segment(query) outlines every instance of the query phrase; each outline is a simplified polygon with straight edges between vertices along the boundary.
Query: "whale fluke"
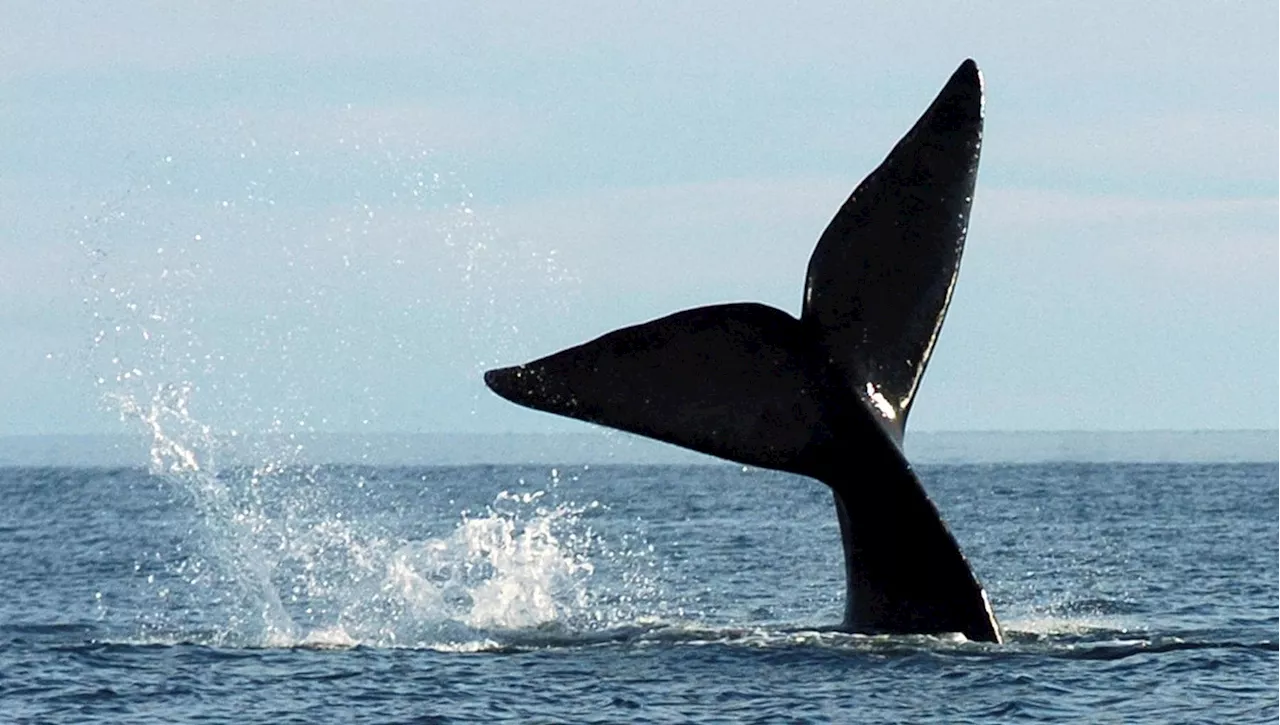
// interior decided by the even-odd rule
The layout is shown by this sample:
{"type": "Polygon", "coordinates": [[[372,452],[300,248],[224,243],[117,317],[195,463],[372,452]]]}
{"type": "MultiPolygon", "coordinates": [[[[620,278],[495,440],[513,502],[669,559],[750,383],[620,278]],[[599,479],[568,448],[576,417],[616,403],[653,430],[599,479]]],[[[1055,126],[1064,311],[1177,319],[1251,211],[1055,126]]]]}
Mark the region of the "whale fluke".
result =
{"type": "Polygon", "coordinates": [[[495,393],[520,405],[635,433],[741,463],[814,477],[833,489],[844,549],[847,586],[845,630],[869,633],[961,633],[972,640],[1000,642],[1000,632],[984,592],[901,450],[906,419],[946,313],[958,271],[976,179],[982,129],[982,80],[975,62],[963,63],[915,125],[849,197],[821,237],[808,265],[801,318],[758,303],[736,303],[695,308],[623,329],[523,365],[487,371],[484,381],[495,393]]]}

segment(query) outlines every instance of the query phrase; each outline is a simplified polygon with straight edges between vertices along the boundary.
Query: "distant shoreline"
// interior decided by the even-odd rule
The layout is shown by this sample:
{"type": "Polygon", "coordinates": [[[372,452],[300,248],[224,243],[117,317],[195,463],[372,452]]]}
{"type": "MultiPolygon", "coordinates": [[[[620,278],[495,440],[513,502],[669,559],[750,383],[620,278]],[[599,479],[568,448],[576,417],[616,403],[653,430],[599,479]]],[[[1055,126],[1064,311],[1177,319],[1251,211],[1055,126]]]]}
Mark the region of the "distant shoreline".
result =
{"type": "MultiPolygon", "coordinates": [[[[216,464],[253,464],[269,461],[308,464],[428,465],[509,464],[553,465],[723,463],[714,458],[626,434],[602,431],[577,433],[484,433],[282,434],[219,440],[216,464]]],[[[1133,431],[1125,432],[1045,431],[909,432],[906,443],[908,457],[916,464],[961,463],[1111,462],[1190,463],[1280,463],[1280,432],[1273,430],[1133,431]]],[[[0,436],[0,466],[146,466],[150,441],[140,433],[136,435],[38,435],[0,436]]]]}

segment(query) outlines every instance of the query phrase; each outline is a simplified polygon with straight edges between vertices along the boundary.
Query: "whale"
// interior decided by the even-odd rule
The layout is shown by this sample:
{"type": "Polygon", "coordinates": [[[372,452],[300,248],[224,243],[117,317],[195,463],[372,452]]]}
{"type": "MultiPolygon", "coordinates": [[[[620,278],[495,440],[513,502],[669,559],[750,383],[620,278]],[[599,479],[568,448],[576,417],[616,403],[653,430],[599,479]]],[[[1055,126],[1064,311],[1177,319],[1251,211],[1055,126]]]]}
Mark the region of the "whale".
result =
{"type": "Polygon", "coordinates": [[[610,332],[584,343],[523,364],[488,370],[483,380],[494,393],[521,406],[641,435],[752,467],[766,468],[816,479],[831,489],[843,547],[846,589],[843,631],[866,634],[960,634],[972,641],[1001,643],[1001,631],[982,585],[903,452],[905,426],[955,288],[975,191],[983,128],[983,78],[974,60],[963,62],[917,121],[845,201],[820,237],[807,265],[800,317],[760,303],[740,302],[697,307],[610,332]]]}

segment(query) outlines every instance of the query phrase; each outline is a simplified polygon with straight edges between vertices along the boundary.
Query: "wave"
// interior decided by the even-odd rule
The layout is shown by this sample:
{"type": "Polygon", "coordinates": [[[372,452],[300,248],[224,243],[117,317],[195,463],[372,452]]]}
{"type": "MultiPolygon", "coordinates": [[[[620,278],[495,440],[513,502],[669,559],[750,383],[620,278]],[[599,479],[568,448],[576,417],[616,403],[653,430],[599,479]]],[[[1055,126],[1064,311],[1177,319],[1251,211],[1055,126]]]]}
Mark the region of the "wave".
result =
{"type": "MultiPolygon", "coordinates": [[[[751,626],[717,626],[694,622],[648,618],[596,629],[577,629],[554,623],[528,628],[506,629],[470,629],[412,642],[367,641],[357,638],[341,627],[327,627],[290,639],[282,638],[250,644],[229,644],[215,632],[155,633],[141,636],[97,639],[64,647],[192,647],[227,652],[275,650],[347,651],[352,650],[405,650],[457,654],[516,654],[540,651],[608,647],[714,647],[788,655],[829,654],[889,658],[931,656],[992,659],[1031,657],[1056,659],[1113,661],[1139,655],[1155,655],[1199,650],[1280,652],[1280,642],[1275,640],[1245,641],[1214,637],[1212,633],[1150,633],[1138,638],[1127,632],[1096,629],[1087,634],[1052,635],[1008,629],[1006,644],[971,642],[960,634],[928,635],[870,635],[842,632],[832,628],[800,628],[751,626]]],[[[61,635],[83,634],[84,627],[59,628],[61,635]]]]}

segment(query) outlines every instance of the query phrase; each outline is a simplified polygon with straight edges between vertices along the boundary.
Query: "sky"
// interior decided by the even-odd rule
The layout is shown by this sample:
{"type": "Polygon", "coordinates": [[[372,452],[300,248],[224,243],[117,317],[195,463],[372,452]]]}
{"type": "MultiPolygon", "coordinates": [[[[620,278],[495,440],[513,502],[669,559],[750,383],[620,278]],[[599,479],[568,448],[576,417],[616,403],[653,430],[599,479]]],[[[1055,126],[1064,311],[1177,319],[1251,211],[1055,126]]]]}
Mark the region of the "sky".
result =
{"type": "Polygon", "coordinates": [[[197,433],[243,431],[550,432],[583,430],[586,425],[520,409],[487,393],[482,370],[529,360],[615,329],[697,305],[755,299],[798,314],[804,270],[816,239],[848,193],[908,129],[962,59],[976,58],[987,82],[986,133],[970,234],[951,310],[911,415],[914,431],[1275,429],[1278,413],[1278,24],[1276,3],[771,3],[558,3],[550,10],[512,2],[45,3],[17,1],[0,4],[0,294],[0,435],[121,432],[162,408],[165,423],[197,433]]]}

